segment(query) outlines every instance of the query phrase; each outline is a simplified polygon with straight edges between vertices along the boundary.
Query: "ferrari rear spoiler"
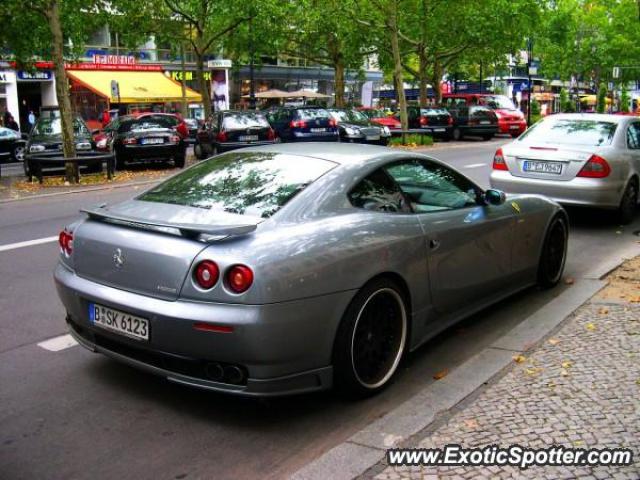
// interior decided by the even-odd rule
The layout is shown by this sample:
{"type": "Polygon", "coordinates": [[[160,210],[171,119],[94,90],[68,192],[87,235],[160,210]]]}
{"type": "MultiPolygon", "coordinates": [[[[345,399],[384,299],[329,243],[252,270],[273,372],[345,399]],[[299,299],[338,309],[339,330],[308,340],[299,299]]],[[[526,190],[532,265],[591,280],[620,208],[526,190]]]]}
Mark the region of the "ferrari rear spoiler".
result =
{"type": "Polygon", "coordinates": [[[189,238],[194,238],[206,241],[211,241],[220,240],[227,237],[244,235],[256,230],[257,224],[223,225],[189,224],[173,223],[142,219],[137,217],[116,214],[108,211],[101,207],[88,209],[81,209],[80,212],[87,214],[90,219],[123,225],[134,228],[157,231],[170,234],[175,232],[182,236],[189,238]]]}

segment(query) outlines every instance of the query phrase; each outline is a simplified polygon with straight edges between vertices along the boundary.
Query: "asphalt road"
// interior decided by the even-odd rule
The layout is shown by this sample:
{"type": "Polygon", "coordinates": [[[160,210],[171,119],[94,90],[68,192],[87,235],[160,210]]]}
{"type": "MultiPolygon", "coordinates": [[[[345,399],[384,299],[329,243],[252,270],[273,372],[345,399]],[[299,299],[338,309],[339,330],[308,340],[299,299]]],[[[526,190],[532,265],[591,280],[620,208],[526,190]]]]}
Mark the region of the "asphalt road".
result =
{"type": "MultiPolygon", "coordinates": [[[[133,188],[121,188],[0,204],[0,479],[83,478],[191,479],[196,478],[283,478],[432,383],[432,376],[445,368],[451,370],[474,355],[568,287],[564,284],[551,291],[528,290],[469,319],[441,335],[410,356],[393,385],[377,397],[358,402],[344,400],[332,392],[289,398],[265,400],[244,399],[189,389],[137,371],[77,346],[50,351],[37,344],[65,334],[64,311],[56,296],[51,274],[57,259],[58,243],[53,239],[64,225],[76,218],[80,206],[121,200],[137,193],[133,188]],[[21,247],[14,243],[41,240],[21,247]]],[[[640,228],[640,218],[624,229],[611,222],[607,213],[571,211],[572,233],[565,277],[579,278],[614,252],[632,246],[638,238],[632,233],[640,228]]],[[[486,188],[494,150],[507,139],[489,142],[473,141],[433,148],[429,153],[452,164],[486,188]]]]}

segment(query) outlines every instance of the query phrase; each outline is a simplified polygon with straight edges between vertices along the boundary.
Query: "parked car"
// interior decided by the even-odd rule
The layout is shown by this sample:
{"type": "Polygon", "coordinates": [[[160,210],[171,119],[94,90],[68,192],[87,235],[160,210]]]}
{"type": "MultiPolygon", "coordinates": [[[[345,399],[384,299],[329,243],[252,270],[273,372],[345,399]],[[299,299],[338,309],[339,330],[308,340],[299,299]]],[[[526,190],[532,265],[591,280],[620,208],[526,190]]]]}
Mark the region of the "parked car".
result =
{"type": "Polygon", "coordinates": [[[494,111],[486,107],[480,106],[472,106],[456,105],[449,107],[448,110],[453,120],[451,132],[451,138],[455,140],[460,140],[467,136],[479,136],[486,140],[493,138],[498,131],[498,120],[494,111]]]}
{"type": "Polygon", "coordinates": [[[203,128],[198,131],[194,151],[196,158],[201,159],[226,151],[253,145],[260,145],[276,143],[277,139],[276,135],[265,116],[261,113],[244,111],[218,111],[203,128]]]}
{"type": "Polygon", "coordinates": [[[516,108],[512,101],[507,96],[494,94],[452,94],[443,94],[443,102],[447,107],[451,107],[463,105],[467,106],[482,105],[492,109],[498,120],[499,133],[504,134],[508,134],[515,138],[524,132],[527,128],[526,120],[522,112],[516,108]]]}
{"type": "Polygon", "coordinates": [[[556,114],[545,118],[516,140],[500,148],[495,154],[490,181],[492,186],[516,193],[538,193],[552,198],[561,204],[604,208],[616,210],[621,223],[630,223],[636,212],[640,174],[640,118],[636,117],[601,114],[556,114]]]}
{"type": "Polygon", "coordinates": [[[272,127],[276,132],[277,136],[284,142],[317,141],[338,141],[339,137],[338,135],[337,122],[332,118],[327,110],[321,108],[311,107],[285,107],[272,110],[267,113],[267,118],[272,127]]]}
{"type": "Polygon", "coordinates": [[[344,142],[367,143],[372,143],[382,145],[387,145],[391,137],[391,132],[389,128],[382,126],[373,124],[364,114],[352,109],[334,109],[327,109],[332,118],[337,122],[340,140],[344,142]]]}
{"type": "Polygon", "coordinates": [[[25,148],[27,141],[28,135],[20,133],[8,128],[0,127],[0,160],[6,160],[18,162],[22,162],[24,159],[25,148]]]}
{"type": "Polygon", "coordinates": [[[436,106],[427,107],[409,106],[407,109],[409,129],[420,129],[429,132],[434,137],[446,139],[450,139],[452,135],[453,125],[453,119],[451,115],[445,108],[436,106]]]}
{"type": "Polygon", "coordinates": [[[483,189],[450,166],[424,155],[369,145],[315,143],[250,147],[223,154],[200,163],[126,202],[83,210],[87,217],[71,223],[60,234],[60,255],[54,278],[71,334],[84,346],[182,385],[251,396],[301,393],[335,387],[359,395],[373,394],[388,385],[405,353],[415,349],[457,321],[535,283],[548,288],[560,282],[565,262],[568,233],[567,215],[557,203],[539,196],[513,196],[506,204],[503,192],[483,189]]]}
{"type": "Polygon", "coordinates": [[[401,123],[397,117],[392,115],[387,115],[383,110],[363,107],[362,107],[357,110],[367,116],[372,123],[382,125],[380,126],[385,126],[391,130],[401,130],[401,123]]]}
{"type": "Polygon", "coordinates": [[[188,135],[185,140],[189,143],[195,143],[199,126],[198,120],[193,118],[183,119],[188,131],[188,135]]]}
{"type": "Polygon", "coordinates": [[[183,168],[185,164],[186,152],[186,142],[176,129],[175,116],[164,114],[144,114],[120,116],[108,124],[105,128],[97,142],[98,148],[114,152],[116,159],[116,168],[120,170],[125,168],[127,162],[146,160],[162,160],[173,159],[174,165],[178,168],[183,168]]]}
{"type": "MultiPolygon", "coordinates": [[[[60,117],[55,115],[47,116],[42,115],[37,120],[30,133],[26,146],[25,155],[33,155],[56,156],[60,157],[61,163],[61,169],[64,165],[64,161],[61,156],[63,148],[61,120],[60,117]]],[[[96,150],[96,144],[92,135],[83,119],[77,115],[73,120],[73,128],[76,152],[79,154],[96,150]]],[[[102,160],[97,160],[94,162],[88,162],[81,167],[85,167],[91,172],[98,172],[102,171],[102,160]]],[[[29,175],[29,164],[26,157],[23,162],[25,175],[29,175]]]]}

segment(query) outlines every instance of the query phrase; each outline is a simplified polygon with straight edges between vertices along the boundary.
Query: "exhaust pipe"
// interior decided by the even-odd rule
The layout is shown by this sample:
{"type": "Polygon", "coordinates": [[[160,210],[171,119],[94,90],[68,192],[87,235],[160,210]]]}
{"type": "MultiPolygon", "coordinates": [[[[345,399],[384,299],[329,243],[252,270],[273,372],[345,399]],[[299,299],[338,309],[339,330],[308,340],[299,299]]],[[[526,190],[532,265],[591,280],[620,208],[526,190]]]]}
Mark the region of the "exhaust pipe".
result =
{"type": "Polygon", "coordinates": [[[243,382],[244,378],[244,372],[239,367],[235,366],[224,366],[224,378],[226,382],[234,384],[239,384],[243,382]]]}
{"type": "Polygon", "coordinates": [[[205,368],[205,373],[209,379],[219,382],[224,380],[225,374],[225,369],[218,363],[208,363],[205,368]]]}

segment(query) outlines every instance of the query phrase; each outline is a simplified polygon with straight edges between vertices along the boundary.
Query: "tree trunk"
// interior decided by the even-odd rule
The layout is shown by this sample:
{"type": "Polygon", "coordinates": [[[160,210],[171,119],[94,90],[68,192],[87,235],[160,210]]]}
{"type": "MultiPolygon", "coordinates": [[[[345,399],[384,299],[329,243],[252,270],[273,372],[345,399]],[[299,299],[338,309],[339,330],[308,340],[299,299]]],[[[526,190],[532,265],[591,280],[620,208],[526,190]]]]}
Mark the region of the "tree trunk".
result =
{"type": "Polygon", "coordinates": [[[434,92],[434,102],[437,104],[441,104],[442,100],[442,94],[441,83],[444,72],[443,68],[439,60],[435,60],[433,66],[433,72],[431,80],[432,87],[434,92]]]}
{"type": "MultiPolygon", "coordinates": [[[[72,111],[70,99],[68,82],[65,71],[63,47],[64,49],[64,41],[60,19],[59,4],[59,0],[51,0],[47,14],[47,18],[52,35],[52,57],[54,65],[54,71],[56,83],[56,91],[57,99],[60,111],[63,146],[64,158],[72,158],[76,156],[72,111]]],[[[78,166],[76,162],[65,162],[65,176],[67,181],[71,183],[75,183],[79,182],[78,166]]]]}
{"type": "Polygon", "coordinates": [[[212,111],[211,97],[208,83],[204,77],[204,56],[206,52],[204,50],[204,40],[202,31],[198,29],[196,32],[196,47],[194,50],[196,57],[196,67],[199,84],[200,92],[202,96],[205,119],[209,119],[211,115],[212,111]]]}
{"type": "Polygon", "coordinates": [[[183,118],[188,118],[188,108],[186,96],[186,82],[185,59],[185,52],[184,43],[181,43],[181,88],[181,94],[182,98],[181,109],[183,118]]]}
{"type": "Polygon", "coordinates": [[[419,101],[421,107],[426,107],[428,102],[428,86],[427,59],[425,54],[422,51],[419,56],[419,101]]]}
{"type": "Polygon", "coordinates": [[[397,19],[397,0],[391,1],[391,11],[388,20],[390,30],[394,69],[393,73],[400,116],[401,126],[402,130],[408,130],[408,125],[407,104],[404,90],[403,69],[401,61],[401,55],[399,43],[399,39],[397,19]]]}
{"type": "Polygon", "coordinates": [[[335,64],[335,108],[345,108],[345,101],[344,97],[345,91],[345,67],[341,56],[335,64]]]}

